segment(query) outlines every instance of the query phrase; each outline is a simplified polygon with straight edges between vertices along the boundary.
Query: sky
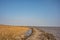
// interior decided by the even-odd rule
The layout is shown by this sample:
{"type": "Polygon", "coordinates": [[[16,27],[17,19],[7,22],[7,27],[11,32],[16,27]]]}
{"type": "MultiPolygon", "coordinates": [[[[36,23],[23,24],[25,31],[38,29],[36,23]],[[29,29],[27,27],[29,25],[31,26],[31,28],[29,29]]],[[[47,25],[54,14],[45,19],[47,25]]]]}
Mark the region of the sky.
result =
{"type": "Polygon", "coordinates": [[[0,24],[14,25],[27,26],[60,26],[60,0],[0,0],[0,24]]]}

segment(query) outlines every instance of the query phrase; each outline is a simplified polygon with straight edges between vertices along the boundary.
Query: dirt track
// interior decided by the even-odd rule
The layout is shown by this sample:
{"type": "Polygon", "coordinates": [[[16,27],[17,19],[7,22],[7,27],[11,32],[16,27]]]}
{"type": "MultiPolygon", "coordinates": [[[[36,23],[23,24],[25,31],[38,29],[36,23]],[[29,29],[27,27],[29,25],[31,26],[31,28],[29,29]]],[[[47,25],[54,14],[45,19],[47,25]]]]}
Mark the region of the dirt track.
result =
{"type": "Polygon", "coordinates": [[[31,36],[25,40],[56,40],[52,34],[46,33],[43,31],[36,28],[33,28],[33,32],[31,36]]]}

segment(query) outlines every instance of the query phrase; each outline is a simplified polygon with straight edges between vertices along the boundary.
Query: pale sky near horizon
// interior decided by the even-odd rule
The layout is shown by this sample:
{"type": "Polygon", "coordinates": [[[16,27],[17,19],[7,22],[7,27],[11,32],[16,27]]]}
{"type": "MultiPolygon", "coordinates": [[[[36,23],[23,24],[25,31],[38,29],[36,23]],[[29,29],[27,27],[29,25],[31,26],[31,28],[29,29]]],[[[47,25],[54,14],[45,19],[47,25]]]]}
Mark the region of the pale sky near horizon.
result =
{"type": "Polygon", "coordinates": [[[29,26],[60,26],[60,0],[0,0],[0,24],[4,24],[17,25],[26,26],[24,25],[29,26]]]}

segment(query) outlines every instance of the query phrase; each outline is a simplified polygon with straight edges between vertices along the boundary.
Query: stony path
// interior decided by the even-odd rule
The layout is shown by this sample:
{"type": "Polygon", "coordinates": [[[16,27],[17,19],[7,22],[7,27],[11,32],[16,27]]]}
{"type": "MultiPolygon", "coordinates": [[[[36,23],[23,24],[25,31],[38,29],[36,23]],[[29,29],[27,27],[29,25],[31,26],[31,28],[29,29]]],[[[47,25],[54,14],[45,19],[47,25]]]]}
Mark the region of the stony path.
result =
{"type": "Polygon", "coordinates": [[[33,34],[28,38],[25,40],[55,40],[53,37],[53,36],[48,39],[48,37],[44,34],[46,33],[42,31],[37,29],[38,28],[33,28],[33,34]]]}
{"type": "Polygon", "coordinates": [[[39,31],[38,30],[34,28],[34,30],[32,31],[34,31],[32,35],[33,36],[31,36],[26,40],[41,40],[39,39],[38,39],[37,35],[38,37],[41,33],[39,35],[39,31]]]}

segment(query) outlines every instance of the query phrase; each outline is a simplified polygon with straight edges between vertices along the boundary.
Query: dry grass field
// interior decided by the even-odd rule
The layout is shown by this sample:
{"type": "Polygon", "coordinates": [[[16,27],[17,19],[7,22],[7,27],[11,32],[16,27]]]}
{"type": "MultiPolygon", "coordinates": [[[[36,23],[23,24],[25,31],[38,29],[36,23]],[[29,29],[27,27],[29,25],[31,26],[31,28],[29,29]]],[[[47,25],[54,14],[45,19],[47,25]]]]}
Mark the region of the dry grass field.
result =
{"type": "Polygon", "coordinates": [[[53,34],[48,33],[44,31],[34,27],[32,28],[25,26],[12,26],[4,25],[0,25],[0,40],[56,40],[53,34]],[[27,37],[27,35],[28,35],[28,36],[27,37]]]}
{"type": "Polygon", "coordinates": [[[21,40],[25,38],[25,37],[24,33],[29,30],[31,29],[27,27],[22,27],[10,26],[5,26],[7,25],[3,26],[5,25],[0,25],[0,40],[20,40],[21,38],[21,40]]]}

